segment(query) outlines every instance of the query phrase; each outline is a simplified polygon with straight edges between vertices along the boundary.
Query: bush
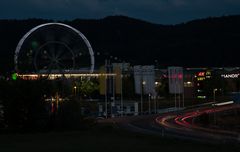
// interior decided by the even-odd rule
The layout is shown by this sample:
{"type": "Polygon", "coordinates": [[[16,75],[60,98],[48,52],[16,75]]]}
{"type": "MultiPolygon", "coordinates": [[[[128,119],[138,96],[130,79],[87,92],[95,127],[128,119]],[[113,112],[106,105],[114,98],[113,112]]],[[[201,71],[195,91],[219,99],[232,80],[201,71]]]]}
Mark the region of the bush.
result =
{"type": "Polygon", "coordinates": [[[54,81],[43,80],[29,81],[20,80],[14,81],[5,81],[1,80],[0,83],[0,100],[2,103],[4,108],[4,112],[2,122],[2,126],[6,126],[7,129],[14,130],[42,130],[65,129],[78,129],[85,128],[94,122],[94,120],[92,121],[88,120],[82,116],[81,112],[80,103],[79,101],[73,98],[60,105],[57,111],[51,112],[50,103],[44,102],[45,95],[49,96],[54,95],[59,91],[59,83],[61,82],[54,83],[54,81]]]}

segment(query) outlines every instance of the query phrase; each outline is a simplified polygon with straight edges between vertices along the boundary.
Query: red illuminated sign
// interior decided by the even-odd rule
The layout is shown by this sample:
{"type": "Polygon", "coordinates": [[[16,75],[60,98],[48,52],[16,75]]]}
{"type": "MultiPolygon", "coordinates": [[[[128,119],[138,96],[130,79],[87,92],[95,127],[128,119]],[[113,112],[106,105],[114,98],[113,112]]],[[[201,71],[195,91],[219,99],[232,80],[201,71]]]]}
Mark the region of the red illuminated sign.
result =
{"type": "Polygon", "coordinates": [[[200,72],[196,75],[199,77],[204,77],[205,76],[205,72],[200,72]]]}

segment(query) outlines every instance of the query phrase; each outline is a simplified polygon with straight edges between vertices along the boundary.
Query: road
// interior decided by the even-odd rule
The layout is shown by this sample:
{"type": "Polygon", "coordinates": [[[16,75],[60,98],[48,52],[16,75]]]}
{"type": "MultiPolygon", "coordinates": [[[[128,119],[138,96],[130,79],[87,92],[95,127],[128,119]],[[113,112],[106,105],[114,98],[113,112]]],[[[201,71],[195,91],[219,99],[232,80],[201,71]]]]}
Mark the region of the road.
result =
{"type": "Polygon", "coordinates": [[[229,105],[231,106],[214,107],[216,108],[211,107],[207,107],[188,110],[181,113],[171,113],[161,116],[157,116],[155,119],[156,121],[159,125],[164,127],[169,132],[174,132],[183,136],[188,137],[199,139],[206,140],[210,142],[239,142],[239,133],[237,132],[225,130],[216,127],[214,128],[211,126],[201,126],[194,123],[194,119],[199,116],[205,114],[215,113],[219,113],[224,111],[233,109],[238,108],[240,108],[239,105],[229,105]]]}
{"type": "Polygon", "coordinates": [[[224,111],[233,109],[240,108],[240,105],[226,105],[228,106],[212,107],[208,106],[193,108],[181,111],[175,112],[170,112],[162,114],[157,115],[153,115],[135,116],[129,117],[115,118],[103,120],[105,122],[110,122],[114,123],[118,127],[124,128],[131,131],[162,136],[193,140],[198,141],[212,143],[240,143],[240,133],[232,131],[227,130],[223,130],[219,128],[214,128],[211,126],[205,127],[198,125],[194,123],[194,119],[199,116],[206,113],[208,114],[213,113],[219,113],[224,111]]]}

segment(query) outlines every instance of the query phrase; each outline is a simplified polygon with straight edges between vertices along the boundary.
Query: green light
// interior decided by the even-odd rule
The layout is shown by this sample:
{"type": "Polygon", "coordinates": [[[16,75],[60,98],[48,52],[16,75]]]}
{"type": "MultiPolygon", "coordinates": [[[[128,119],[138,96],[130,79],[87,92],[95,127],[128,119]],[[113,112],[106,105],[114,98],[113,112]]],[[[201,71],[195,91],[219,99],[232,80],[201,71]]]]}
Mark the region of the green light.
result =
{"type": "Polygon", "coordinates": [[[13,73],[12,76],[12,80],[17,80],[17,73],[13,73]]]}
{"type": "Polygon", "coordinates": [[[31,45],[33,49],[36,49],[38,46],[38,42],[36,41],[32,41],[31,45]]]}

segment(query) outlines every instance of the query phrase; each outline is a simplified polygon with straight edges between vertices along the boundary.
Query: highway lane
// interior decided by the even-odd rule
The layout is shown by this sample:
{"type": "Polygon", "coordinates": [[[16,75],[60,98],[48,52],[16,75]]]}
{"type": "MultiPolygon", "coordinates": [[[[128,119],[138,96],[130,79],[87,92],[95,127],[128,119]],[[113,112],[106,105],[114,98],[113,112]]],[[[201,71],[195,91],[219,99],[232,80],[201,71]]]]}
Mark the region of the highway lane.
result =
{"type": "Polygon", "coordinates": [[[187,139],[204,142],[213,143],[240,143],[240,136],[238,132],[230,131],[214,128],[201,126],[194,123],[194,119],[202,114],[207,113],[222,112],[226,110],[230,110],[236,108],[240,108],[240,105],[227,105],[229,106],[224,106],[212,108],[211,106],[207,106],[184,110],[183,111],[171,112],[158,115],[148,115],[138,116],[126,117],[107,119],[102,121],[114,123],[118,127],[124,128],[132,131],[147,134],[157,135],[167,137],[172,137],[176,138],[187,139]]]}
{"type": "Polygon", "coordinates": [[[164,116],[157,116],[155,120],[158,124],[166,129],[170,132],[174,132],[178,134],[182,134],[184,136],[190,136],[196,138],[200,138],[205,139],[209,141],[213,140],[219,142],[239,142],[239,137],[240,137],[238,132],[230,131],[217,128],[205,127],[195,124],[193,120],[197,117],[203,114],[210,114],[215,112],[219,113],[220,112],[237,108],[240,108],[240,106],[238,105],[229,105],[231,106],[214,107],[216,108],[209,107],[199,108],[186,111],[180,114],[173,113],[169,113],[164,116]]]}

